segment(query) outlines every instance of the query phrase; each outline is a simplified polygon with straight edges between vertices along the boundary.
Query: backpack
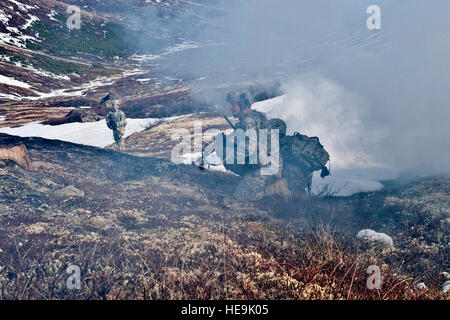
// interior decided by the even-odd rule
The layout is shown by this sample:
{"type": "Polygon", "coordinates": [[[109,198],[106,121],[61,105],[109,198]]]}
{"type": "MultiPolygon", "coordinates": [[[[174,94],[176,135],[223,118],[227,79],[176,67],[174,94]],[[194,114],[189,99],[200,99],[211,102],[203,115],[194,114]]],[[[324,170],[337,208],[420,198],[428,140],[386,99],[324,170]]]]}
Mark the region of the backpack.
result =
{"type": "Polygon", "coordinates": [[[290,136],[286,136],[281,139],[281,154],[284,161],[290,161],[295,162],[306,169],[311,172],[322,170],[323,177],[330,175],[326,165],[330,159],[329,153],[325,150],[318,137],[308,137],[297,132],[290,136]]]}

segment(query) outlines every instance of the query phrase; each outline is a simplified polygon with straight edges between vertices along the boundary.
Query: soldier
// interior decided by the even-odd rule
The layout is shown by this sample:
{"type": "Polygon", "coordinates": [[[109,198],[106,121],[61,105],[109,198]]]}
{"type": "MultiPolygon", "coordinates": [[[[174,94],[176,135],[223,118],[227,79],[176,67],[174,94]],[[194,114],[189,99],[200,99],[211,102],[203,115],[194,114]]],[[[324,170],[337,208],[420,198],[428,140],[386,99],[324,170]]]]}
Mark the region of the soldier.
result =
{"type": "Polygon", "coordinates": [[[124,151],[125,149],[124,144],[123,137],[125,133],[125,128],[127,124],[125,113],[120,109],[120,100],[108,100],[105,102],[108,107],[112,107],[106,118],[106,122],[109,129],[113,130],[113,134],[116,145],[117,144],[120,151],[124,151]]]}
{"type": "Polygon", "coordinates": [[[241,93],[229,93],[227,96],[227,101],[230,105],[229,107],[234,117],[238,117],[239,121],[234,127],[236,130],[241,128],[244,132],[249,129],[253,129],[257,130],[267,128],[267,118],[263,113],[250,109],[253,102],[253,99],[249,92],[245,91],[241,93]]]}
{"type": "MultiPolygon", "coordinates": [[[[237,186],[234,194],[238,199],[245,200],[256,200],[261,199],[266,196],[276,195],[286,197],[290,196],[286,180],[281,177],[281,167],[277,175],[271,176],[265,176],[261,175],[260,170],[262,166],[259,164],[249,164],[248,160],[250,157],[248,147],[249,143],[246,143],[246,165],[237,164],[237,154],[235,153],[234,164],[223,163],[226,169],[238,174],[244,178],[241,181],[237,186]]],[[[257,136],[260,129],[268,129],[268,121],[265,115],[261,112],[251,109],[253,99],[249,92],[245,91],[240,93],[229,93],[227,96],[227,101],[233,116],[238,118],[239,122],[232,127],[236,130],[242,129],[244,132],[250,129],[255,129],[257,136]]]]}
{"type": "Polygon", "coordinates": [[[330,158],[327,152],[320,143],[318,137],[310,137],[296,133],[291,136],[287,136],[287,125],[282,119],[271,119],[268,124],[270,128],[279,130],[280,136],[280,153],[282,164],[282,176],[287,182],[289,190],[294,193],[304,193],[306,189],[310,192],[313,174],[314,171],[322,170],[321,177],[329,176],[329,172],[325,165],[326,165],[330,158]]]}

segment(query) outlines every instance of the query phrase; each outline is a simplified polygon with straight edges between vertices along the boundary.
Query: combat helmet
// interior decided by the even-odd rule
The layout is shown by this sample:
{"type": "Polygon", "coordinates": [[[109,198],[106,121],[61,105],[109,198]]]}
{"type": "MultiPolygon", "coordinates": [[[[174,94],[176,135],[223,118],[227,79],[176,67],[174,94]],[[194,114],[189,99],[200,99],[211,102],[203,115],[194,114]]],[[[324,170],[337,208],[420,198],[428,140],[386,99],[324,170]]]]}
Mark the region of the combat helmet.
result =
{"type": "Polygon", "coordinates": [[[227,94],[227,102],[233,105],[237,104],[241,109],[248,108],[253,104],[253,98],[249,91],[243,91],[241,92],[231,92],[227,94]]]}
{"type": "Polygon", "coordinates": [[[278,129],[279,131],[280,137],[282,137],[286,136],[287,132],[287,126],[286,122],[281,119],[277,118],[273,118],[275,119],[270,119],[268,123],[268,128],[273,129],[278,129]]]}

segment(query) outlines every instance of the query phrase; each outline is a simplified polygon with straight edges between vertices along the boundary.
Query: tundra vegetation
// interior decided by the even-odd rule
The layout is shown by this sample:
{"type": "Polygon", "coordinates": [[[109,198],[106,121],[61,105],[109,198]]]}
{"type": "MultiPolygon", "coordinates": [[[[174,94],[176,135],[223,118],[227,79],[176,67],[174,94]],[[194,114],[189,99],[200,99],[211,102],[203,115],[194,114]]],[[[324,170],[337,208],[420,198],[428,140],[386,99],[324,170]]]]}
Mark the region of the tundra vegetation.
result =
{"type": "Polygon", "coordinates": [[[5,299],[449,299],[441,290],[443,282],[439,274],[448,269],[448,211],[440,206],[447,198],[450,185],[446,179],[429,179],[387,187],[384,191],[357,195],[348,198],[303,196],[295,197],[288,201],[274,197],[254,203],[240,202],[231,196],[238,177],[226,174],[201,171],[191,166],[178,166],[163,158],[137,157],[108,150],[37,138],[20,138],[1,135],[3,145],[20,143],[26,145],[33,167],[27,171],[9,160],[1,161],[0,173],[0,298],[5,299]],[[356,240],[356,233],[364,225],[393,236],[394,249],[374,247],[356,240]],[[369,290],[366,285],[368,266],[380,266],[383,278],[381,290],[369,290]],[[66,287],[67,269],[71,265],[79,265],[81,273],[81,290],[71,290],[66,287]],[[426,283],[426,288],[417,285],[422,282],[426,283]]]}

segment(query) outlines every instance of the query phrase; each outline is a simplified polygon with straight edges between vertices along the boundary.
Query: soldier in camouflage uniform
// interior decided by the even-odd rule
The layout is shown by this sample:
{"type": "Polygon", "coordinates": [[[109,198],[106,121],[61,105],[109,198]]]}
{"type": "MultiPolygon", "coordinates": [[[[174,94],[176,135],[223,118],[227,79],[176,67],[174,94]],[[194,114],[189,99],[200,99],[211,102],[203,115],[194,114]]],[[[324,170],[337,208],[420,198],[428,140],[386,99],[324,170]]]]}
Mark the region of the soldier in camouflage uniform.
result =
{"type": "MultiPolygon", "coordinates": [[[[291,195],[287,187],[287,182],[281,176],[282,168],[279,169],[278,174],[271,176],[262,176],[260,170],[263,166],[259,164],[249,164],[248,160],[250,157],[248,147],[248,143],[246,143],[246,165],[237,164],[237,153],[235,153],[234,164],[224,164],[226,169],[238,174],[243,178],[236,188],[235,193],[235,197],[242,200],[257,200],[270,195],[277,195],[286,197],[291,195]]],[[[244,132],[253,128],[257,135],[260,129],[268,129],[268,121],[265,115],[258,111],[250,109],[253,99],[249,92],[244,91],[240,93],[229,93],[227,96],[227,101],[230,105],[230,109],[234,117],[238,117],[239,121],[234,127],[235,130],[242,129],[244,132]]],[[[270,140],[268,144],[270,147],[270,140]]]]}
{"type": "Polygon", "coordinates": [[[113,134],[115,142],[121,152],[125,150],[124,141],[123,137],[125,133],[125,128],[127,124],[125,113],[120,109],[120,101],[115,99],[108,99],[105,103],[107,107],[112,107],[106,118],[106,122],[109,129],[113,130],[113,134]]]}
{"type": "Polygon", "coordinates": [[[273,129],[278,129],[280,133],[280,153],[283,165],[282,176],[287,181],[289,190],[296,194],[303,193],[307,190],[310,192],[313,174],[314,171],[322,170],[321,177],[330,175],[326,165],[330,158],[327,152],[320,143],[318,137],[309,137],[295,132],[293,136],[286,135],[287,129],[286,123],[280,119],[271,119],[268,126],[273,129]]]}

